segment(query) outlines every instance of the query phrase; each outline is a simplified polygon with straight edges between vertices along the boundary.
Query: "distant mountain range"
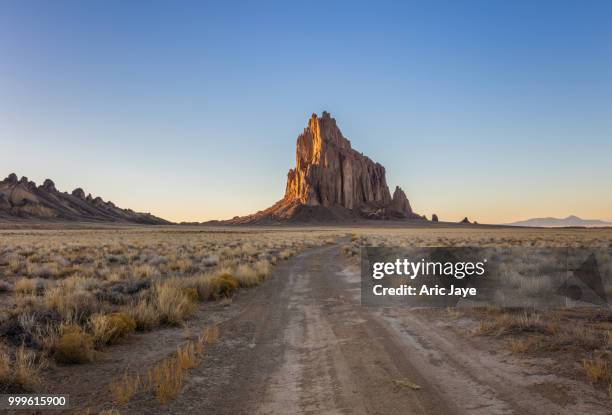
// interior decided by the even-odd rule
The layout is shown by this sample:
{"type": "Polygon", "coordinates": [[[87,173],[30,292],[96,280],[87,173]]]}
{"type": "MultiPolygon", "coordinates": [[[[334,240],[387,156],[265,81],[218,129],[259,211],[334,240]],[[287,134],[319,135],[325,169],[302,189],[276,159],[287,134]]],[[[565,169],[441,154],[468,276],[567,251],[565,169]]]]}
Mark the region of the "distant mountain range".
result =
{"type": "Polygon", "coordinates": [[[169,224],[170,222],[147,213],[141,213],[128,209],[123,209],[116,206],[110,201],[105,201],[99,197],[94,197],[90,194],[86,195],[80,187],[70,193],[57,191],[52,180],[46,179],[42,185],[38,186],[26,177],[19,178],[13,173],[0,182],[0,219],[39,220],[103,222],[117,222],[147,224],[169,224]]]}
{"type": "Polygon", "coordinates": [[[552,217],[540,218],[534,218],[507,224],[513,226],[540,227],[601,227],[612,226],[612,222],[608,222],[600,220],[583,219],[573,215],[571,215],[565,218],[556,218],[552,217]]]}

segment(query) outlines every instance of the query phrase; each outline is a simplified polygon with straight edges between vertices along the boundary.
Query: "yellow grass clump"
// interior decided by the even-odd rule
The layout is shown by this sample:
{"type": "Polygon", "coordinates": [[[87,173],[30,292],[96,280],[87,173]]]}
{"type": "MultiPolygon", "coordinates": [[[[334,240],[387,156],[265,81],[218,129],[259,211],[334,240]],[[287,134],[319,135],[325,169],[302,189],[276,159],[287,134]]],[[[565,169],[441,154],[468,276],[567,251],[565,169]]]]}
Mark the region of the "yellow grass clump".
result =
{"type": "Polygon", "coordinates": [[[38,279],[36,278],[21,278],[15,282],[14,289],[15,293],[23,295],[34,295],[37,293],[38,279]]]}
{"type": "Polygon", "coordinates": [[[60,335],[55,346],[55,352],[54,356],[56,360],[61,363],[76,364],[89,362],[93,360],[93,352],[94,340],[92,336],[83,331],[83,329],[76,324],[62,326],[60,329],[60,335]]]}
{"type": "Polygon", "coordinates": [[[239,282],[235,277],[230,274],[224,274],[210,278],[209,283],[209,296],[207,299],[211,298],[215,300],[226,298],[230,298],[236,290],[238,288],[239,282]]]}
{"type": "Polygon", "coordinates": [[[125,313],[121,312],[117,312],[109,315],[95,314],[90,319],[90,324],[94,341],[98,345],[108,345],[117,342],[120,338],[124,337],[136,329],[136,322],[132,317],[125,313]]]}
{"type": "Polygon", "coordinates": [[[612,383],[612,373],[609,368],[607,362],[602,359],[583,359],[583,368],[585,372],[587,378],[590,382],[595,383],[602,381],[606,381],[612,383]]]}
{"type": "Polygon", "coordinates": [[[246,264],[242,264],[237,267],[235,274],[235,278],[238,282],[241,287],[250,287],[258,285],[260,282],[260,278],[255,269],[250,266],[246,264]]]}
{"type": "Polygon", "coordinates": [[[195,312],[195,305],[191,298],[183,291],[179,283],[175,280],[170,280],[166,282],[155,285],[155,296],[156,304],[161,320],[166,323],[171,324],[179,324],[190,316],[195,312]]]}
{"type": "Polygon", "coordinates": [[[125,405],[134,397],[141,387],[141,378],[137,375],[131,375],[126,371],[121,378],[115,381],[110,384],[110,390],[113,401],[114,402],[120,405],[125,405]]]}
{"type": "Polygon", "coordinates": [[[11,359],[11,355],[4,349],[0,350],[0,389],[15,388],[26,391],[32,391],[35,385],[40,382],[40,372],[45,366],[44,362],[37,362],[35,352],[26,349],[23,344],[14,352],[14,359],[11,359]]]}
{"type": "Polygon", "coordinates": [[[137,301],[129,305],[124,311],[135,321],[137,331],[138,330],[145,331],[150,330],[158,326],[160,322],[159,314],[155,305],[153,302],[145,298],[142,298],[137,301]]]}

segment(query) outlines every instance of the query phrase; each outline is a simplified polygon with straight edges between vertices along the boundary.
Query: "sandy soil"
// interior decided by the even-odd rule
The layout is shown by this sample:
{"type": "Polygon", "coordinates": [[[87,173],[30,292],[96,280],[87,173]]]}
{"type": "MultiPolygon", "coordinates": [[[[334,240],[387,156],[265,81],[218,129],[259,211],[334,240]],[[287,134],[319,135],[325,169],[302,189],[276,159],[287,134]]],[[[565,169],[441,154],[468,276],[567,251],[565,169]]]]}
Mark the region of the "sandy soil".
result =
{"type": "Polygon", "coordinates": [[[257,288],[240,293],[229,308],[219,304],[205,305],[186,328],[168,329],[138,336],[105,352],[98,361],[87,366],[59,367],[52,374],[48,392],[68,391],[77,409],[90,408],[97,410],[109,407],[108,382],[128,367],[135,369],[151,363],[174,351],[177,345],[212,322],[220,324],[220,341],[209,348],[202,364],[189,372],[187,382],[178,399],[162,407],[150,396],[138,396],[126,406],[117,408],[124,414],[484,414],[611,414],[610,400],[601,392],[580,381],[546,373],[538,363],[517,359],[495,348],[489,339],[472,337],[468,329],[462,334],[463,321],[444,320],[406,309],[384,309],[361,307],[359,299],[359,275],[347,266],[336,244],[311,250],[279,265],[271,278],[257,288]]]}

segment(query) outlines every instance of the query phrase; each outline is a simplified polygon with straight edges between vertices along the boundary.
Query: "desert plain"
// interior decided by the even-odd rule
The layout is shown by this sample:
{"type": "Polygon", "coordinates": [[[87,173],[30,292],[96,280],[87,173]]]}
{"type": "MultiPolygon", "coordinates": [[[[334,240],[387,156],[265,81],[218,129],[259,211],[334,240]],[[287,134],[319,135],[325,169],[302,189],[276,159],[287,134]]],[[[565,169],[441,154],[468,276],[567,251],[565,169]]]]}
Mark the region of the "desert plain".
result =
{"type": "MultiPolygon", "coordinates": [[[[213,413],[217,414],[382,413],[510,414],[514,413],[609,414],[612,407],[612,311],[607,307],[551,309],[365,307],[361,305],[359,259],[361,246],[595,247],[612,248],[612,229],[540,229],[434,224],[436,225],[274,226],[157,226],[78,224],[5,225],[0,232],[0,387],[3,393],[67,394],[71,403],[67,413],[92,414],[213,413]]],[[[527,275],[514,275],[518,290],[538,290],[527,275]]]]}

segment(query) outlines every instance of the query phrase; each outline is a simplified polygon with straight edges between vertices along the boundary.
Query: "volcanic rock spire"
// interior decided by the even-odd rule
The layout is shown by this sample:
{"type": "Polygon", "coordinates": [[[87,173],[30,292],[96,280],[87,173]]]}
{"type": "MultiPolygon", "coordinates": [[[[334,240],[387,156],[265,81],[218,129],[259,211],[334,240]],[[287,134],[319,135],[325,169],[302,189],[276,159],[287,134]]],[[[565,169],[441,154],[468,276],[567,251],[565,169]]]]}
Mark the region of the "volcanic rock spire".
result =
{"type": "Polygon", "coordinates": [[[229,221],[235,223],[252,223],[282,221],[312,221],[356,220],[356,218],[385,219],[421,218],[413,213],[408,200],[401,188],[397,187],[392,198],[386,180],[385,168],[352,148],[350,141],[343,136],[334,119],[325,110],[319,118],[315,113],[308,121],[307,126],[297,139],[296,148],[296,166],[288,172],[284,198],[271,207],[258,213],[229,221]]]}

